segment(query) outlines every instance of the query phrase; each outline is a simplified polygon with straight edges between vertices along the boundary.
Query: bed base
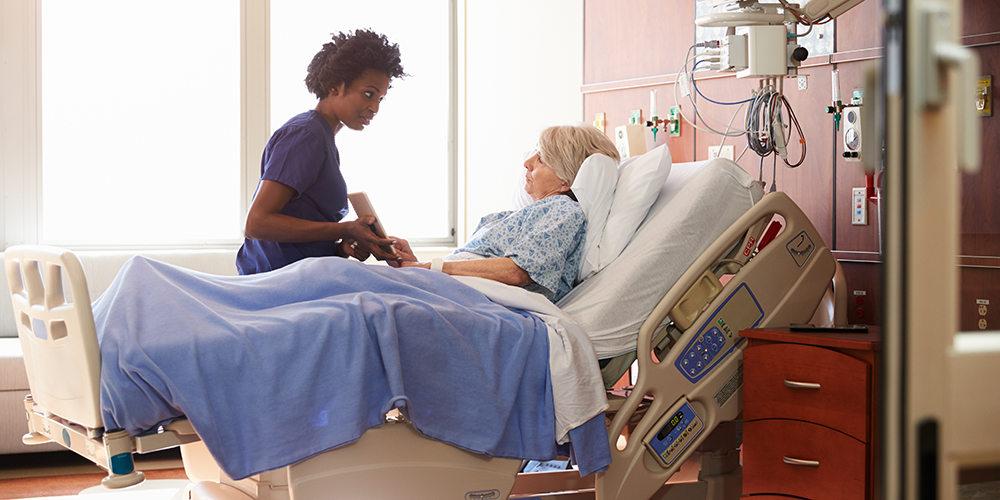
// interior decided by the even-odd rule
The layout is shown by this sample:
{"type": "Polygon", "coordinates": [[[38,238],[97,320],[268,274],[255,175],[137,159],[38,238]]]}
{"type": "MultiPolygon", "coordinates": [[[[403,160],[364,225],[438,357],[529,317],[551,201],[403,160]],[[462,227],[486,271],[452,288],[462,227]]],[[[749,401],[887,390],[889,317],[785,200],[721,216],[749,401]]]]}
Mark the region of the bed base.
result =
{"type": "MultiPolygon", "coordinates": [[[[131,438],[115,432],[103,432],[99,409],[99,354],[85,278],[77,257],[69,252],[48,247],[13,247],[6,252],[5,262],[32,395],[25,402],[29,431],[23,439],[29,445],[53,440],[109,470],[104,485],[112,489],[142,482],[144,476],[132,466],[131,453],[181,446],[187,473],[195,483],[188,491],[188,498],[218,499],[299,500],[328,497],[335,490],[338,498],[388,497],[491,500],[508,498],[520,467],[520,460],[491,459],[422,437],[408,423],[393,421],[365,433],[359,441],[278,470],[235,482],[223,475],[185,419],[169,424],[153,434],[131,438]],[[62,275],[67,277],[73,301],[65,299],[62,275]],[[80,383],[66,383],[66,373],[74,373],[80,383]]],[[[737,450],[740,440],[739,428],[719,424],[738,419],[741,408],[742,343],[695,385],[672,367],[684,347],[694,342],[699,332],[740,285],[755,292],[765,315],[755,324],[742,324],[740,319],[726,319],[733,330],[808,321],[827,288],[837,264],[803,213],[782,192],[767,195],[721,236],[666,294],[639,331],[638,379],[633,393],[618,404],[609,428],[613,461],[607,472],[597,474],[593,490],[599,500],[696,498],[735,499],[741,495],[741,478],[737,450]],[[662,467],[644,447],[643,438],[660,430],[663,419],[684,403],[704,420],[704,428],[670,467],[662,467]],[[760,234],[773,213],[785,218],[786,229],[764,249],[759,247],[760,234]],[[812,241],[809,260],[795,265],[787,250],[794,237],[803,234],[812,241]],[[667,482],[696,452],[701,462],[697,481],[667,482]],[[736,273],[724,287],[709,276],[736,273]],[[615,445],[621,435],[627,443],[621,450],[615,445]],[[728,387],[724,403],[716,398],[728,387]],[[739,255],[745,246],[747,259],[739,255]]]]}

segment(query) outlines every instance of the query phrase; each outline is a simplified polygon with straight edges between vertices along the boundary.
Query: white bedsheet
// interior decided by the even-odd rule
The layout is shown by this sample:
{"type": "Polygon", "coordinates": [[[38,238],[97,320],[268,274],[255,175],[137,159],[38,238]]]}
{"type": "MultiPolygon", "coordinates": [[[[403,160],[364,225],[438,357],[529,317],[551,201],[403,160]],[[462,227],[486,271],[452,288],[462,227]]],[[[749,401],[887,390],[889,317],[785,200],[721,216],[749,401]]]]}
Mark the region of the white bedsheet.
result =
{"type": "Polygon", "coordinates": [[[494,302],[510,308],[523,310],[532,313],[546,324],[548,330],[550,375],[552,383],[557,442],[563,444],[568,441],[569,430],[581,425],[592,417],[608,408],[607,400],[598,365],[595,361],[595,351],[587,335],[579,325],[565,313],[540,294],[529,292],[522,288],[507,285],[491,280],[474,277],[453,276],[454,278],[484,294],[494,302]]]}
{"type": "Polygon", "coordinates": [[[636,349],[637,333],[648,315],[670,288],[710,244],[763,196],[763,187],[734,162],[724,159],[674,164],[658,198],[629,244],[618,258],[599,273],[577,286],[556,305],[574,320],[587,332],[599,359],[610,358],[636,349]]]}

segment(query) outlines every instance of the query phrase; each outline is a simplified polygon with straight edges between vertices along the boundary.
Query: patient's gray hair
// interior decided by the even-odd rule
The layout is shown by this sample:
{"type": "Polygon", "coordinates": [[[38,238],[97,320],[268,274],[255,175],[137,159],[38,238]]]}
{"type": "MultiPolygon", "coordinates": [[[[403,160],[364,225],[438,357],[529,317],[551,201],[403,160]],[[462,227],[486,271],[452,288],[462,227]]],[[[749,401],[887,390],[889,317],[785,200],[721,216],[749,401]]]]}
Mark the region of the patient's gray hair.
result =
{"type": "Polygon", "coordinates": [[[591,155],[600,153],[613,158],[616,162],[620,160],[620,155],[611,139],[594,126],[584,124],[576,125],[553,126],[542,131],[538,143],[538,148],[542,162],[549,166],[560,179],[572,184],[583,162],[591,155]]]}

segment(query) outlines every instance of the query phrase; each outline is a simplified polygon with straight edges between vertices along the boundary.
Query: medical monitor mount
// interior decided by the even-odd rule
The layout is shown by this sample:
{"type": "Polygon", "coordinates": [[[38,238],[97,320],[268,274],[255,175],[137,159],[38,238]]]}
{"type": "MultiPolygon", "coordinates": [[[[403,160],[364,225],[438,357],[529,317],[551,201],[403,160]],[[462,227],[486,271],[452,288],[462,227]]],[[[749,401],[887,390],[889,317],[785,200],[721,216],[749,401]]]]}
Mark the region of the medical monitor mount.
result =
{"type": "Polygon", "coordinates": [[[813,23],[822,20],[827,17],[835,18],[865,0],[808,0],[802,5],[796,4],[781,0],[776,3],[771,3],[755,0],[704,0],[710,7],[725,6],[726,12],[714,13],[699,17],[695,21],[698,26],[707,27],[731,27],[769,25],[787,23],[813,23]],[[799,15],[794,14],[791,9],[795,10],[799,15]]]}
{"type": "Polygon", "coordinates": [[[808,56],[808,51],[797,44],[799,24],[810,27],[814,24],[827,22],[865,0],[808,0],[802,5],[785,0],[766,2],[762,0],[704,0],[709,7],[722,7],[723,12],[715,12],[698,17],[694,22],[701,27],[728,27],[725,38],[718,41],[718,64],[713,64],[713,69],[736,72],[738,78],[751,77],[778,79],[797,73],[797,69],[808,56]],[[745,32],[737,33],[736,28],[745,28],[745,32]]]}

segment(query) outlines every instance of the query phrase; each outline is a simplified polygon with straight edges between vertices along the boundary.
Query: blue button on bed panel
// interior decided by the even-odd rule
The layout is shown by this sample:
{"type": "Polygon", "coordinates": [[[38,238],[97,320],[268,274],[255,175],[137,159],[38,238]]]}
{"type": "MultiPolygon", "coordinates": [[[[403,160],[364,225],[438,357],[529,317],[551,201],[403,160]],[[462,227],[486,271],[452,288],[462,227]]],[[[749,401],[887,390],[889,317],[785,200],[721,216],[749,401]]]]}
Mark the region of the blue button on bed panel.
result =
{"type": "Polygon", "coordinates": [[[764,317],[764,311],[746,283],[741,283],[722,303],[703,324],[690,343],[684,349],[679,357],[675,361],[675,366],[691,383],[696,383],[743,343],[744,339],[737,336],[737,330],[756,327],[764,317]],[[685,360],[697,361],[694,367],[681,362],[685,360]],[[727,323],[734,318],[744,318],[733,324],[727,323]]]}

